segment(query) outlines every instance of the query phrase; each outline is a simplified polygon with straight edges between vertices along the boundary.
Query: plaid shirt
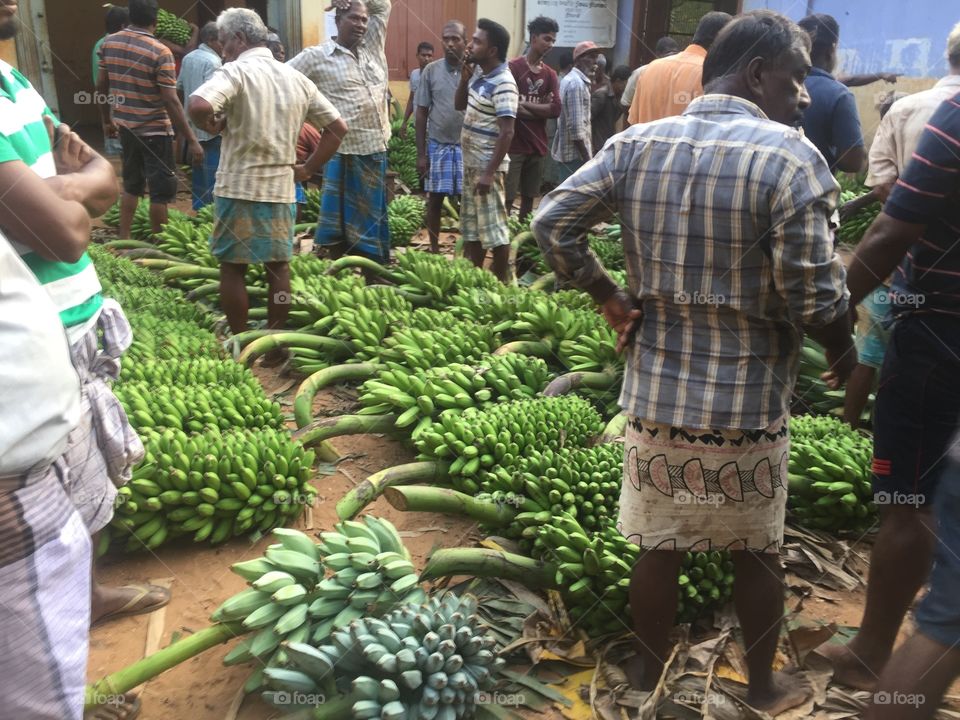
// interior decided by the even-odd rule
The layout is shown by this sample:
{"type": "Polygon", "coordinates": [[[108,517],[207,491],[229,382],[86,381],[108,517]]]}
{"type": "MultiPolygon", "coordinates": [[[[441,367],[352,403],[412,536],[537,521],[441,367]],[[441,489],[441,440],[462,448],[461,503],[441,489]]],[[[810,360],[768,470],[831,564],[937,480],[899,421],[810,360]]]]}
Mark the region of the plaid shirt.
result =
{"type": "Polygon", "coordinates": [[[287,63],[310,79],[340,112],[349,130],[337,152],[349,155],[369,155],[386,151],[391,132],[388,104],[388,75],[385,47],[387,25],[391,10],[391,0],[367,0],[366,4],[370,19],[366,35],[354,52],[346,49],[334,40],[329,40],[318,46],[305,49],[287,63]]]}
{"type": "Polygon", "coordinates": [[[532,227],[542,250],[558,277],[604,297],[616,287],[587,245],[587,233],[597,223],[619,215],[622,222],[628,286],[645,314],[628,355],[620,403],[627,413],[652,421],[691,428],[760,429],[786,413],[797,372],[802,328],[826,325],[848,310],[844,268],[833,250],[828,221],[838,198],[838,186],[819,152],[794,129],[768,120],[757,106],[739,98],[713,94],[694,100],[683,115],[633,127],[612,139],[591,162],[544,199],[532,227]]]}
{"type": "Polygon", "coordinates": [[[586,146],[588,154],[592,155],[591,140],[591,87],[589,79],[577,68],[573,68],[563,79],[560,86],[561,104],[561,112],[551,151],[552,157],[559,162],[569,162],[581,160],[581,156],[574,143],[581,140],[586,146]]]}

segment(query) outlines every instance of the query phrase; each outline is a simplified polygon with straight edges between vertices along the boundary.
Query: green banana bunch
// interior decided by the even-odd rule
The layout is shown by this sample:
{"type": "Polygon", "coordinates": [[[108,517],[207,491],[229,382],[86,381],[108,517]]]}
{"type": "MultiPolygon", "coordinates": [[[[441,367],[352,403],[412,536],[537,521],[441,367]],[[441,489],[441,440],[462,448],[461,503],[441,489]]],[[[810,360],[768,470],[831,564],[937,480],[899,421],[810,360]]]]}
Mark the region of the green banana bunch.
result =
{"type": "MultiPolygon", "coordinates": [[[[602,317],[593,313],[596,321],[582,329],[577,337],[561,340],[558,349],[558,354],[562,363],[570,372],[606,372],[622,376],[624,364],[624,357],[616,351],[617,336],[602,317]]],[[[577,312],[582,316],[585,311],[570,311],[577,312]]]]}
{"type": "Polygon", "coordinates": [[[445,312],[464,320],[480,324],[492,324],[495,330],[505,330],[510,328],[518,312],[533,312],[536,304],[545,296],[519,287],[502,286],[494,289],[478,288],[460,288],[455,294],[447,297],[445,312]]]}
{"type": "MultiPolygon", "coordinates": [[[[518,505],[518,498],[524,498],[527,502],[522,503],[523,510],[537,512],[547,511],[552,515],[566,513],[577,520],[590,532],[617,516],[622,479],[623,447],[618,443],[604,443],[587,448],[572,446],[558,448],[529,449],[512,470],[499,465],[485,473],[480,487],[492,502],[518,505]]],[[[520,537],[522,527],[515,524],[504,532],[509,537],[520,537]]]]}
{"type": "Polygon", "coordinates": [[[444,307],[453,293],[465,288],[481,288],[492,290],[502,287],[498,281],[490,273],[477,268],[467,260],[460,258],[451,261],[443,256],[411,250],[398,255],[396,272],[399,288],[416,295],[425,295],[433,303],[444,307]]]}
{"type": "Polygon", "coordinates": [[[473,363],[492,352],[498,345],[498,337],[491,327],[462,323],[450,328],[425,330],[409,327],[397,329],[385,339],[377,354],[379,361],[385,363],[391,361],[411,369],[427,370],[434,367],[444,366],[451,363],[473,363]]]}
{"type": "MultiPolygon", "coordinates": [[[[878,201],[866,206],[853,216],[842,222],[836,232],[838,241],[849,246],[854,246],[858,244],[879,214],[883,205],[878,201]]],[[[845,193],[841,198],[841,204],[860,196],[851,197],[845,193]]]]}
{"type": "Polygon", "coordinates": [[[680,572],[677,622],[682,623],[694,622],[700,616],[725,603],[732,598],[734,578],[734,567],[728,551],[711,551],[709,552],[689,552],[685,553],[680,572]]]}
{"type": "MultiPolygon", "coordinates": [[[[242,620],[245,626],[258,632],[239,644],[223,661],[228,665],[243,663],[256,659],[268,668],[280,668],[291,658],[281,643],[311,643],[318,645],[328,640],[332,632],[373,613],[379,614],[398,603],[421,602],[426,598],[407,550],[393,525],[389,521],[367,515],[360,521],[345,521],[337,524],[332,531],[322,533],[319,543],[297,530],[277,529],[273,533],[276,543],[268,547],[263,557],[234,564],[231,569],[250,583],[251,587],[226,600],[211,616],[215,622],[242,620]]],[[[251,678],[248,689],[260,687],[265,677],[262,666],[251,678]]]]}
{"type": "MultiPolygon", "coordinates": [[[[499,403],[485,410],[470,408],[458,414],[441,413],[439,421],[423,428],[415,442],[420,459],[431,460],[436,459],[450,461],[449,475],[455,488],[470,495],[478,493],[487,472],[493,472],[498,467],[510,472],[535,449],[558,448],[565,445],[582,446],[603,428],[600,416],[587,400],[573,396],[551,397],[499,403]]],[[[514,379],[517,388],[521,387],[520,380],[514,379]]]]}
{"type": "Polygon", "coordinates": [[[449,592],[423,603],[407,603],[381,618],[364,617],[333,633],[329,641],[317,647],[302,643],[287,643],[285,648],[291,668],[287,669],[268,668],[264,673],[266,682],[273,689],[264,693],[264,699],[289,710],[286,701],[291,691],[307,698],[333,685],[341,693],[356,698],[351,710],[354,720],[454,720],[474,717],[478,692],[494,689],[505,661],[495,655],[496,640],[482,631],[482,622],[476,612],[477,602],[471,595],[459,597],[449,592]]]}
{"type": "Polygon", "coordinates": [[[213,255],[210,249],[209,239],[212,231],[212,224],[198,224],[186,216],[180,218],[172,218],[164,226],[161,232],[156,238],[157,247],[162,251],[189,263],[212,268],[219,268],[219,262],[213,255]]]}
{"type": "Polygon", "coordinates": [[[117,511],[112,522],[115,539],[127,539],[126,550],[154,549],[170,538],[192,533],[195,541],[217,544],[242,533],[270,529],[299,515],[305,506],[314,504],[315,491],[309,483],[315,453],[307,452],[284,431],[275,429],[210,431],[190,435],[178,430],[169,430],[144,432],[145,458],[135,470],[130,482],[118,490],[117,511]]]}
{"type": "Polygon", "coordinates": [[[124,309],[126,313],[148,313],[158,319],[175,320],[187,322],[207,328],[211,325],[211,318],[195,304],[186,300],[181,292],[167,288],[159,287],[142,287],[135,285],[107,283],[102,281],[104,295],[115,299],[124,309]]]}
{"type": "Polygon", "coordinates": [[[225,387],[243,386],[254,392],[262,393],[262,388],[249,369],[233,361],[208,358],[196,358],[179,360],[151,360],[135,363],[123,363],[119,383],[145,383],[147,387],[159,385],[219,385],[225,387]]]}
{"type": "Polygon", "coordinates": [[[215,206],[211,203],[204,206],[193,216],[186,216],[197,225],[212,224],[215,219],[215,206]]]}
{"type": "Polygon", "coordinates": [[[514,339],[523,340],[543,341],[558,349],[563,340],[577,341],[591,329],[600,329],[605,324],[603,318],[593,311],[572,310],[558,304],[549,296],[539,296],[533,305],[533,310],[521,310],[514,313],[513,319],[505,321],[495,328],[514,339]]]}
{"type": "Polygon", "coordinates": [[[321,190],[316,188],[306,190],[306,203],[302,210],[300,222],[304,224],[310,224],[319,222],[321,207],[321,190]]]}
{"type": "MultiPolygon", "coordinates": [[[[833,390],[820,378],[829,368],[823,347],[810,338],[805,336],[801,350],[799,372],[794,391],[794,400],[798,409],[802,412],[832,415],[842,417],[844,409],[845,395],[844,390],[833,390]]],[[[872,417],[875,395],[871,393],[860,420],[869,423],[872,417]]]]}
{"type": "Polygon", "coordinates": [[[387,212],[391,243],[391,247],[399,247],[409,245],[410,240],[423,226],[426,215],[426,204],[423,199],[413,195],[402,195],[397,197],[388,205],[387,212]]]}
{"type": "Polygon", "coordinates": [[[335,321],[331,336],[343,340],[351,350],[354,357],[360,361],[374,359],[382,353],[386,339],[396,327],[405,324],[404,320],[411,315],[408,302],[402,301],[407,306],[399,310],[386,309],[377,303],[362,304],[358,303],[343,307],[334,314],[335,321]]]}
{"type": "Polygon", "coordinates": [[[185,46],[191,40],[191,31],[189,23],[176,15],[161,8],[158,11],[156,27],[156,37],[166,39],[178,45],[185,46]]]}
{"type": "Polygon", "coordinates": [[[387,148],[388,162],[388,169],[398,175],[400,180],[410,189],[415,190],[419,188],[420,179],[417,167],[417,149],[415,140],[412,132],[408,132],[405,136],[401,134],[400,129],[402,125],[402,120],[394,120],[391,124],[392,134],[387,148]]]}
{"type": "Polygon", "coordinates": [[[127,291],[133,288],[161,288],[163,284],[157,275],[144,268],[138,266],[129,260],[115,255],[100,245],[92,243],[87,250],[95,266],[105,294],[110,294],[118,289],[127,291]]]}
{"type": "Polygon", "coordinates": [[[794,416],[790,422],[791,444],[788,476],[789,494],[788,508],[800,524],[820,530],[863,532],[875,523],[876,516],[871,479],[872,442],[868,437],[854,430],[837,418],[821,416],[794,416]]]}
{"type": "Polygon", "coordinates": [[[148,312],[144,313],[132,313],[127,315],[134,332],[134,340],[124,357],[124,363],[141,362],[147,360],[181,359],[202,357],[219,359],[224,357],[223,349],[219,341],[213,333],[187,321],[159,319],[148,312]]]}

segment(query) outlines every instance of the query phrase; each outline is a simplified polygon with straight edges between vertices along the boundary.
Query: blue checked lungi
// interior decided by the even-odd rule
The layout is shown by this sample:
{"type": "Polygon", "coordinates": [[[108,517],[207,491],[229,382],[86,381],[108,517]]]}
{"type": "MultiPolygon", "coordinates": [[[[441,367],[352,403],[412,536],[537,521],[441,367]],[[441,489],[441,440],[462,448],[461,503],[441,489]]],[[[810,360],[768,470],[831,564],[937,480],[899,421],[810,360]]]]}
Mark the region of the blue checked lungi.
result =
{"type": "Polygon", "coordinates": [[[359,254],[381,262],[389,261],[390,245],[387,206],[386,182],[387,160],[386,152],[369,155],[346,155],[337,153],[325,164],[320,216],[316,236],[316,244],[323,246],[346,244],[345,254],[359,254]]]}
{"type": "Polygon", "coordinates": [[[221,147],[221,136],[217,136],[209,140],[200,142],[204,152],[204,157],[201,166],[192,166],[192,206],[194,211],[200,210],[204,206],[213,202],[213,194],[220,157],[221,147]]]}
{"type": "Polygon", "coordinates": [[[280,203],[260,202],[215,196],[215,218],[211,238],[211,249],[214,256],[221,262],[236,264],[249,264],[279,262],[289,262],[292,257],[296,203],[280,203]]]}
{"type": "Polygon", "coordinates": [[[429,139],[428,144],[428,154],[430,166],[429,174],[425,181],[425,192],[449,195],[461,195],[463,182],[463,163],[461,145],[441,143],[429,139]]]}

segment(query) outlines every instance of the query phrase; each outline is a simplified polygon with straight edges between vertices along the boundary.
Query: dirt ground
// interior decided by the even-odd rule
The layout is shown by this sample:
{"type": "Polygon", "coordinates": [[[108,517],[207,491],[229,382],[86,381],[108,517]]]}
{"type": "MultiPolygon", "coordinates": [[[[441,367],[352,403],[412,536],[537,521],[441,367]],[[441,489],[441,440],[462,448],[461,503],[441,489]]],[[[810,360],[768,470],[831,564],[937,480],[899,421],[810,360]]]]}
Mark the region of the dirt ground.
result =
{"type": "MultiPolygon", "coordinates": [[[[170,579],[173,598],[165,613],[160,647],[209,625],[209,615],[222,601],[246,587],[243,580],[229,571],[230,564],[260,556],[270,541],[265,538],[255,544],[238,538],[220,547],[179,543],[165,546],[155,552],[109,556],[100,563],[99,578],[112,586],[159,579],[170,579]]],[[[229,643],[188,661],[142,686],[143,720],[222,720],[233,717],[243,720],[266,720],[279,715],[255,698],[248,698],[234,717],[232,712],[250,667],[223,667],[220,661],[234,644],[229,643]]],[[[330,529],[336,521],[335,504],[344,493],[373,472],[413,460],[411,451],[384,436],[352,436],[331,441],[343,459],[333,475],[317,477],[314,482],[319,494],[310,525],[302,518],[296,527],[314,533],[330,529]]],[[[418,568],[436,548],[472,545],[480,536],[473,521],[424,513],[401,513],[381,499],[369,507],[370,512],[389,518],[401,532],[418,568]]],[[[92,631],[88,675],[90,682],[131,664],[144,656],[149,615],[115,621],[92,631]]],[[[863,590],[847,593],[820,591],[806,601],[801,619],[806,623],[834,623],[841,626],[858,624],[864,600],[863,590]]],[[[276,371],[256,369],[268,394],[279,393],[278,399],[288,413],[299,379],[280,376],[276,371]]],[[[315,414],[331,415],[351,411],[351,392],[335,388],[320,392],[315,403],[315,414]]],[[[183,188],[176,207],[187,212],[190,208],[189,193],[183,188]]]]}

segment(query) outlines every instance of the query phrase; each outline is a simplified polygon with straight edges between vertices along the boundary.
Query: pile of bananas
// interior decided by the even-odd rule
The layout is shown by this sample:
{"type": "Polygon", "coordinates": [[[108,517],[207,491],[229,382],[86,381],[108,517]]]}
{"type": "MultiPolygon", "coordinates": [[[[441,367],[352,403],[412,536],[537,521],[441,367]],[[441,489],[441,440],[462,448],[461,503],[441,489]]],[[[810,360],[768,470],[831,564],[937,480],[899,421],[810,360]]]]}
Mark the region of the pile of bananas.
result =
{"type": "MultiPolygon", "coordinates": [[[[211,616],[215,622],[242,620],[245,627],[258,632],[239,644],[223,661],[228,665],[243,663],[256,659],[268,667],[280,668],[290,658],[280,642],[322,644],[334,632],[371,613],[381,613],[400,602],[422,602],[425,598],[409,553],[390,521],[367,515],[360,521],[342,521],[331,531],[322,533],[319,544],[301,532],[289,529],[274,529],[276,543],[267,548],[264,557],[234,564],[231,569],[250,583],[251,587],[226,600],[211,616]]],[[[265,675],[261,666],[246,687],[251,691],[261,686],[265,675]]]]}
{"type": "Polygon", "coordinates": [[[543,389],[549,377],[549,371],[545,362],[538,358],[512,354],[503,356],[490,356],[477,366],[454,363],[421,371],[410,372],[407,368],[393,363],[362,385],[359,399],[364,408],[363,414],[379,414],[391,412],[399,415],[396,425],[401,428],[438,417],[445,410],[461,411],[472,407],[487,408],[495,401],[531,397],[543,389]]]}
{"type": "MultiPolygon", "coordinates": [[[[618,443],[603,443],[589,448],[573,447],[530,449],[511,472],[501,465],[485,473],[481,485],[495,502],[515,503],[514,498],[524,496],[537,505],[540,511],[548,511],[553,515],[567,514],[578,519],[581,525],[590,531],[602,526],[610,519],[616,519],[622,482],[623,446],[618,443]]],[[[507,531],[508,536],[518,537],[520,528],[515,526],[507,531]]]]}
{"type": "MultiPolygon", "coordinates": [[[[839,416],[843,415],[845,399],[845,392],[841,390],[831,390],[820,376],[829,369],[823,347],[809,337],[805,337],[801,352],[798,378],[794,390],[794,398],[800,412],[839,416]]],[[[861,418],[863,422],[869,423],[872,417],[875,394],[870,394],[861,418]]]]}
{"type": "Polygon", "coordinates": [[[205,267],[218,268],[219,263],[210,250],[210,238],[213,224],[198,224],[185,216],[172,218],[165,224],[161,233],[157,235],[156,242],[158,249],[189,263],[205,267]]]}
{"type": "Polygon", "coordinates": [[[409,251],[398,255],[396,274],[399,287],[408,292],[427,296],[431,302],[444,309],[452,293],[471,288],[495,289],[500,283],[490,273],[475,267],[472,263],[462,258],[451,261],[442,256],[416,251],[409,251]]]}
{"type": "Polygon", "coordinates": [[[734,567],[728,551],[711,551],[709,552],[689,552],[685,553],[680,572],[677,622],[684,623],[693,622],[705,612],[724,604],[732,597],[734,578],[734,567]]]}
{"type": "Polygon", "coordinates": [[[157,275],[144,268],[140,267],[126,259],[116,256],[98,244],[91,244],[87,251],[94,263],[105,295],[112,296],[115,290],[130,292],[137,288],[162,288],[163,283],[157,275]]]}
{"type": "MultiPolygon", "coordinates": [[[[389,302],[372,302],[365,304],[352,304],[337,311],[334,316],[334,325],[331,336],[342,340],[357,360],[363,361],[378,357],[383,350],[384,341],[397,327],[406,325],[413,312],[408,301],[388,291],[383,294],[385,300],[391,298],[389,302]]],[[[375,291],[364,293],[373,296],[375,291]]]]}
{"type": "Polygon", "coordinates": [[[179,360],[148,360],[136,363],[123,363],[119,380],[121,385],[125,383],[144,383],[148,386],[169,385],[218,385],[226,387],[247,387],[255,390],[261,388],[249,369],[233,361],[210,358],[196,358],[179,360]]]}
{"type": "Polygon", "coordinates": [[[321,190],[317,188],[312,188],[305,191],[307,203],[303,206],[300,222],[305,224],[312,223],[318,223],[321,210],[321,190]]]}
{"type": "Polygon", "coordinates": [[[546,343],[553,352],[557,351],[564,340],[579,341],[585,333],[592,329],[600,331],[605,324],[602,318],[595,311],[573,310],[556,303],[548,296],[538,296],[534,302],[532,310],[521,310],[514,313],[513,319],[498,326],[507,336],[519,340],[527,340],[546,343]]]}
{"type": "Polygon", "coordinates": [[[405,135],[401,134],[402,119],[395,119],[391,125],[392,135],[388,144],[388,169],[398,174],[400,181],[410,189],[415,190],[419,189],[420,179],[417,169],[417,149],[414,134],[411,130],[405,135]]]}
{"type": "MultiPolygon", "coordinates": [[[[571,372],[606,372],[619,376],[623,373],[624,357],[616,352],[617,335],[602,317],[593,313],[597,319],[592,325],[583,328],[577,338],[565,339],[559,343],[558,354],[563,365],[571,372]]],[[[576,311],[582,316],[584,310],[576,311]]]]}
{"type": "Polygon", "coordinates": [[[162,287],[143,287],[135,285],[106,283],[102,281],[104,294],[116,300],[128,315],[143,314],[159,319],[187,322],[203,327],[208,327],[211,322],[210,316],[193,303],[188,301],[180,291],[162,287]]]}
{"type": "Polygon", "coordinates": [[[789,508],[800,524],[816,529],[832,531],[848,531],[860,533],[872,527],[875,521],[874,496],[871,481],[872,442],[868,437],[852,429],[845,423],[834,417],[814,416],[793,416],[790,422],[791,444],[788,479],[789,487],[789,508]]]}
{"type": "Polygon", "coordinates": [[[124,382],[116,385],[114,391],[127,413],[132,425],[140,432],[153,428],[169,428],[199,433],[212,427],[227,431],[231,428],[283,428],[283,419],[279,404],[266,398],[258,381],[250,375],[241,385],[227,386],[216,384],[159,384],[152,382],[124,382]]]}
{"type": "Polygon", "coordinates": [[[431,368],[443,366],[453,363],[474,363],[493,351],[498,345],[498,337],[490,327],[460,324],[452,328],[445,328],[434,330],[422,330],[410,327],[399,329],[386,338],[378,353],[381,362],[393,361],[412,370],[417,369],[425,371],[431,368]]]}
{"type": "Polygon", "coordinates": [[[532,312],[535,306],[545,296],[519,287],[502,286],[498,288],[464,288],[447,298],[446,311],[462,320],[482,324],[493,324],[495,330],[502,331],[510,328],[517,312],[532,312]]]}
{"type": "Polygon", "coordinates": [[[387,209],[391,243],[391,247],[399,247],[408,245],[411,239],[423,226],[426,214],[426,204],[422,198],[412,195],[402,195],[397,197],[389,204],[387,209]]]}
{"type": "MultiPolygon", "coordinates": [[[[861,209],[858,213],[842,222],[836,232],[838,241],[849,246],[854,246],[859,243],[870,226],[878,216],[882,208],[882,204],[878,201],[861,209]]],[[[846,191],[841,194],[840,203],[844,204],[859,197],[865,193],[853,191],[846,191]]]]}
{"type": "Polygon", "coordinates": [[[209,358],[223,358],[223,350],[215,334],[188,321],[159,319],[148,313],[132,313],[128,318],[134,331],[134,340],[124,357],[124,363],[132,363],[158,359],[175,360],[204,357],[209,358]]]}
{"type": "Polygon", "coordinates": [[[191,40],[191,29],[189,23],[170,12],[161,8],[158,11],[155,35],[159,38],[166,39],[178,45],[185,46],[191,40]]]}
{"type": "MultiPolygon", "coordinates": [[[[415,443],[421,459],[450,461],[449,475],[455,488],[473,496],[479,492],[484,471],[492,471],[498,466],[508,472],[516,468],[523,457],[529,456],[534,450],[557,449],[565,445],[582,446],[603,428],[600,416],[587,400],[573,396],[530,399],[496,404],[485,410],[470,408],[458,414],[441,413],[439,421],[423,429],[415,443]]],[[[516,379],[517,389],[524,386],[516,379]]]]}
{"type": "Polygon", "coordinates": [[[217,543],[247,532],[268,530],[300,514],[304,506],[313,503],[316,493],[309,483],[314,455],[292,441],[286,432],[272,429],[219,431],[213,430],[192,435],[169,429],[162,432],[152,431],[142,433],[146,450],[145,458],[135,470],[131,481],[118,490],[117,512],[112,522],[112,533],[115,540],[127,539],[126,550],[154,549],[170,538],[192,533],[195,541],[217,543]]]}
{"type": "Polygon", "coordinates": [[[264,674],[273,691],[264,692],[264,698],[269,702],[288,698],[291,692],[301,696],[319,695],[323,689],[334,685],[339,692],[353,700],[352,715],[354,720],[457,720],[474,717],[478,692],[494,689],[505,661],[495,655],[496,640],[482,632],[476,601],[472,596],[459,597],[449,592],[422,604],[408,603],[382,618],[363,618],[352,622],[349,627],[334,632],[328,643],[315,647],[301,643],[289,643],[285,647],[291,669],[267,669],[264,674]]]}

